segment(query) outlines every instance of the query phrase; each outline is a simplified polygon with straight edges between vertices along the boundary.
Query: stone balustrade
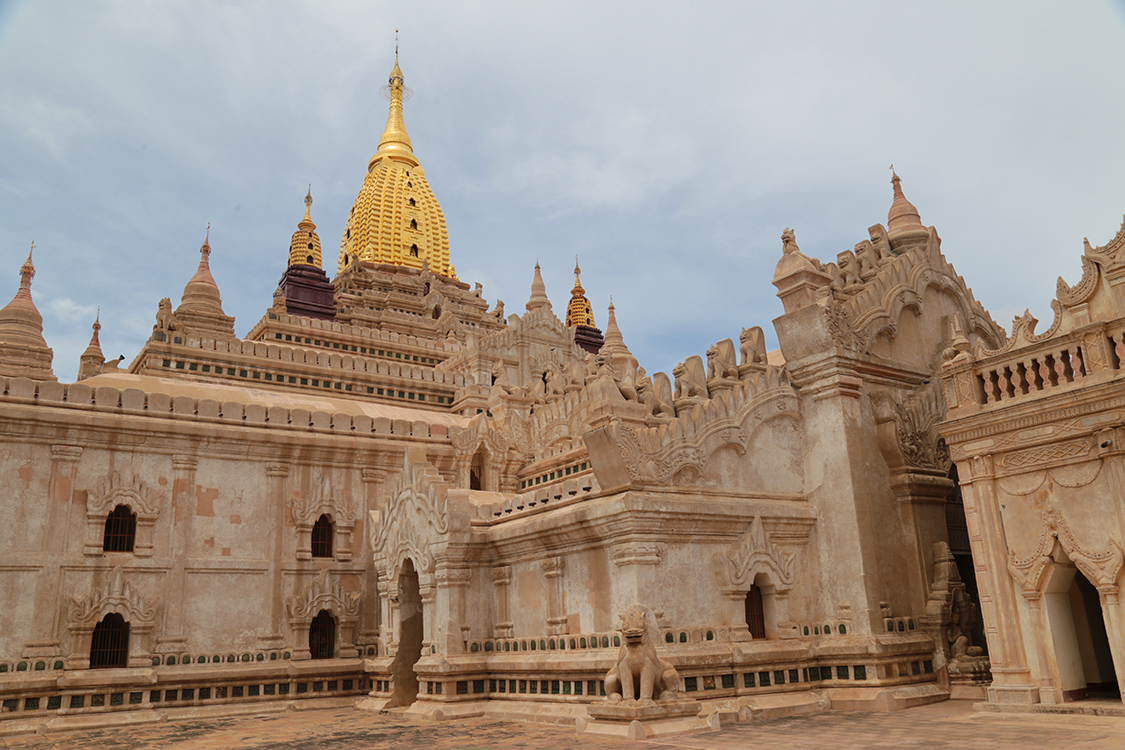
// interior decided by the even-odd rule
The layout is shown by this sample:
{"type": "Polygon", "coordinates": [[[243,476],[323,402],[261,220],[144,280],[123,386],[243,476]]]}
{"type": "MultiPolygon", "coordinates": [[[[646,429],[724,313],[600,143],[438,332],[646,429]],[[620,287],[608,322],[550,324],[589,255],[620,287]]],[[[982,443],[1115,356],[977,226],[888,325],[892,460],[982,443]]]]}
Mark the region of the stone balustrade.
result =
{"type": "Polygon", "coordinates": [[[1054,338],[1046,333],[1041,341],[1035,341],[1025,346],[992,352],[979,352],[975,358],[964,354],[946,363],[944,373],[951,409],[962,407],[987,407],[997,404],[1032,400],[1045,394],[1069,387],[1080,387],[1115,378],[1121,374],[1125,353],[1125,328],[1094,324],[1054,338]]]}

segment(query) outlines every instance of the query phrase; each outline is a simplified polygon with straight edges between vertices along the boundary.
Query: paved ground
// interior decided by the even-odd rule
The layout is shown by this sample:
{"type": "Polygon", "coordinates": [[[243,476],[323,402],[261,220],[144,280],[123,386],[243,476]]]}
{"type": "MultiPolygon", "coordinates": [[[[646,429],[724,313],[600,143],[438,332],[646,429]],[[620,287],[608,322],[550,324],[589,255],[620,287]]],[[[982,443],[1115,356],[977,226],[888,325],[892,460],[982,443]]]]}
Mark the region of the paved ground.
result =
{"type": "Polygon", "coordinates": [[[738,724],[716,732],[641,742],[591,738],[564,728],[480,720],[420,724],[349,709],[327,709],[205,720],[189,720],[124,728],[0,737],[0,749],[43,750],[166,748],[177,750],[365,750],[377,748],[413,748],[469,750],[488,748],[611,748],[618,750],[723,750],[737,748],[856,750],[939,750],[943,748],[994,750],[1045,748],[1075,750],[1122,750],[1125,746],[1125,718],[974,713],[966,702],[950,702],[887,714],[831,713],[759,723],[738,724]]]}

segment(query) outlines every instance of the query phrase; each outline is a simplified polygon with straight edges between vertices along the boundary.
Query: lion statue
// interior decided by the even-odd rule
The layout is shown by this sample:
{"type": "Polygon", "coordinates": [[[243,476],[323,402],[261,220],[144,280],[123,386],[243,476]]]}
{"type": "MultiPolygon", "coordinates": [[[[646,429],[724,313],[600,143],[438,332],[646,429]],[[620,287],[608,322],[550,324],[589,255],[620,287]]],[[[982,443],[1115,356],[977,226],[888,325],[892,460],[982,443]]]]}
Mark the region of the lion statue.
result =
{"type": "Polygon", "coordinates": [[[678,696],[679,676],[675,668],[669,663],[660,659],[656,651],[655,643],[658,639],[658,630],[653,612],[643,605],[635,604],[619,615],[619,627],[623,640],[616,662],[605,677],[605,691],[609,702],[628,701],[649,704],[658,699],[667,700],[678,696]]]}
{"type": "Polygon", "coordinates": [[[156,316],[156,323],[153,330],[175,331],[179,329],[179,322],[173,313],[170,299],[166,297],[161,300],[159,304],[156,316]]]}
{"type": "Polygon", "coordinates": [[[732,340],[728,338],[718,342],[710,347],[707,351],[707,368],[708,380],[721,379],[737,379],[738,371],[735,348],[732,340]]]}
{"type": "Polygon", "coordinates": [[[743,328],[740,335],[741,364],[765,364],[767,360],[767,355],[763,330],[759,325],[751,328],[743,328]]]}
{"type": "Polygon", "coordinates": [[[675,366],[672,373],[675,378],[675,399],[695,397],[710,398],[706,382],[706,373],[702,359],[699,355],[694,355],[675,366]]]}

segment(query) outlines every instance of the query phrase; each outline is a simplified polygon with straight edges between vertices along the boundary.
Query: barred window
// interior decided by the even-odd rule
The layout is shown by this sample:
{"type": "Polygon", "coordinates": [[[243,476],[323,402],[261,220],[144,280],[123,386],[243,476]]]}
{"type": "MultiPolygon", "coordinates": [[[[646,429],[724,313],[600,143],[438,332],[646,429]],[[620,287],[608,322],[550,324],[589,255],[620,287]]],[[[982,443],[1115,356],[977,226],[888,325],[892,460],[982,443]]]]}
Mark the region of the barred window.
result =
{"type": "Polygon", "coordinates": [[[95,627],[92,635],[90,657],[90,668],[101,668],[124,667],[128,666],[128,655],[130,626],[119,613],[109,613],[95,627]]]}
{"type": "Polygon", "coordinates": [[[136,516],[127,505],[117,505],[109,515],[106,520],[103,544],[103,550],[107,552],[133,552],[136,529],[136,516]]]}
{"type": "Polygon", "coordinates": [[[326,610],[321,610],[313,620],[310,626],[309,635],[309,645],[311,658],[315,659],[332,658],[334,654],[334,646],[336,625],[333,616],[326,610]]]}
{"type": "Polygon", "coordinates": [[[311,553],[313,557],[318,557],[329,558],[333,557],[333,524],[326,514],[320,516],[312,530],[311,539],[311,553]]]}

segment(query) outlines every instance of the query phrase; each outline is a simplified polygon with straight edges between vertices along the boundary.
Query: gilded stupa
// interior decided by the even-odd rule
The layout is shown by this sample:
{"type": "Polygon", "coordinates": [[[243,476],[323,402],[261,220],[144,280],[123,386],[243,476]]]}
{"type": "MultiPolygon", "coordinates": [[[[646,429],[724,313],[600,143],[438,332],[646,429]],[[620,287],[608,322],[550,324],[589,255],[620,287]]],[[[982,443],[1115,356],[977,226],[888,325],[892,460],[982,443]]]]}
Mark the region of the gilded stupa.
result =
{"type": "Polygon", "coordinates": [[[587,352],[597,353],[605,342],[602,333],[595,325],[591,304],[585,295],[585,291],[581,284],[580,275],[581,271],[576,257],[575,274],[575,283],[571,293],[571,298],[568,304],[566,316],[566,326],[575,328],[575,343],[587,352]]]}
{"type": "Polygon", "coordinates": [[[387,89],[390,99],[388,120],[377,150],[369,162],[367,175],[346,222],[337,269],[342,271],[355,260],[378,264],[389,264],[419,269],[426,263],[431,272],[456,279],[455,271],[450,262],[448,233],[442,210],[427,182],[425,172],[414,154],[403,116],[403,102],[408,94],[396,51],[395,64],[390,74],[387,89]]]}

